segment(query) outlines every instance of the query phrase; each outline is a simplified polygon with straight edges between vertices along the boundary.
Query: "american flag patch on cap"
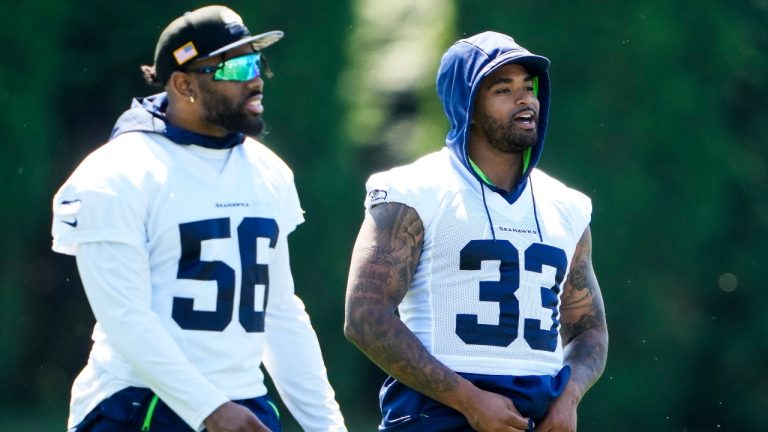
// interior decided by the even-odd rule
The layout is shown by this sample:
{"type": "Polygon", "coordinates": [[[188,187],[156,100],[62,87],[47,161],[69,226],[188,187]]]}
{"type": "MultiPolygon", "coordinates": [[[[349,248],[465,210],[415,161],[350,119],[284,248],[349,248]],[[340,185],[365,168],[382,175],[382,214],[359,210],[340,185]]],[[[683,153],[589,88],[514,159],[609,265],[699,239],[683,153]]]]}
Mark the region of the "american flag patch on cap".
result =
{"type": "Polygon", "coordinates": [[[198,55],[198,53],[192,41],[190,41],[173,52],[174,57],[176,60],[178,65],[181,65],[198,55]]]}

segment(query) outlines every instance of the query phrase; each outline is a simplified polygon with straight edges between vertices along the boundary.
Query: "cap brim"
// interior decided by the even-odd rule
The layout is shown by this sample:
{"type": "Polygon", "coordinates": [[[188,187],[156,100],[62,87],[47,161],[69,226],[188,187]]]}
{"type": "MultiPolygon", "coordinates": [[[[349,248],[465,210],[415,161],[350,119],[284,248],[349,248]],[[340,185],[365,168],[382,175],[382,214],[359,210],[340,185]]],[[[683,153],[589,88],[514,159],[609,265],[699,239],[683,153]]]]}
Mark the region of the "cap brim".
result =
{"type": "Polygon", "coordinates": [[[536,55],[527,55],[507,62],[507,64],[519,64],[523,66],[527,69],[529,73],[535,76],[540,76],[545,75],[547,71],[549,66],[549,60],[544,57],[536,55]]]}
{"type": "Polygon", "coordinates": [[[519,64],[527,69],[528,73],[534,76],[546,76],[549,65],[549,60],[544,57],[532,54],[526,51],[521,54],[521,50],[511,50],[503,54],[496,58],[482,69],[478,77],[483,79],[500,67],[507,64],[519,64]]]}
{"type": "Polygon", "coordinates": [[[526,53],[521,55],[519,51],[511,51],[499,57],[493,62],[497,63],[493,67],[493,69],[506,64],[519,64],[525,67],[529,73],[535,76],[540,76],[546,74],[550,63],[548,59],[542,56],[529,53],[526,53]]]}
{"type": "Polygon", "coordinates": [[[207,55],[199,58],[207,58],[218,55],[230,50],[250,43],[252,47],[257,50],[261,50],[273,44],[278,41],[284,36],[284,32],[280,31],[270,31],[258,35],[247,37],[227,45],[216,50],[207,55]]]}

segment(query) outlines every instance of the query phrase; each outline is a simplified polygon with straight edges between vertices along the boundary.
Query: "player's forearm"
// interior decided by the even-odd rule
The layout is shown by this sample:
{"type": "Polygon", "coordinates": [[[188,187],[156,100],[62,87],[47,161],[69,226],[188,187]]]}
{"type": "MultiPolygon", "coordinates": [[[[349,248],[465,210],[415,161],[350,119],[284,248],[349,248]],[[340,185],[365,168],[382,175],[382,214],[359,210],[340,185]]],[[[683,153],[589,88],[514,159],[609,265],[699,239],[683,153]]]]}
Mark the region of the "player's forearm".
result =
{"type": "Polygon", "coordinates": [[[270,303],[266,320],[267,334],[263,360],[264,364],[288,409],[304,430],[314,431],[346,432],[346,427],[332,388],[329,382],[318,339],[302,303],[298,298],[291,296],[279,304],[270,303]]]}
{"type": "Polygon", "coordinates": [[[606,315],[601,292],[592,264],[592,249],[591,230],[587,227],[578,243],[574,253],[572,266],[564,287],[561,310],[561,334],[564,345],[564,363],[572,367],[572,375],[566,391],[576,398],[577,403],[602,374],[607,360],[608,338],[606,315]]]}
{"type": "Polygon", "coordinates": [[[345,335],[369,357],[386,372],[415,390],[456,409],[463,408],[463,401],[471,391],[459,391],[473,388],[468,382],[442,364],[429,353],[421,342],[396,315],[395,311],[409,289],[419,261],[424,239],[424,227],[418,214],[413,208],[397,203],[384,203],[371,208],[363,223],[353,251],[347,289],[345,335]]]}
{"type": "Polygon", "coordinates": [[[467,384],[465,380],[441,363],[428,352],[423,345],[393,312],[381,309],[381,303],[375,300],[358,299],[349,304],[356,312],[348,316],[345,327],[345,335],[353,343],[384,371],[404,384],[417,391],[458,410],[462,411],[463,405],[461,388],[467,384]]]}
{"type": "Polygon", "coordinates": [[[564,363],[570,366],[572,371],[567,390],[578,402],[603,373],[607,361],[608,341],[607,327],[603,324],[585,330],[573,338],[564,348],[564,363]]]}

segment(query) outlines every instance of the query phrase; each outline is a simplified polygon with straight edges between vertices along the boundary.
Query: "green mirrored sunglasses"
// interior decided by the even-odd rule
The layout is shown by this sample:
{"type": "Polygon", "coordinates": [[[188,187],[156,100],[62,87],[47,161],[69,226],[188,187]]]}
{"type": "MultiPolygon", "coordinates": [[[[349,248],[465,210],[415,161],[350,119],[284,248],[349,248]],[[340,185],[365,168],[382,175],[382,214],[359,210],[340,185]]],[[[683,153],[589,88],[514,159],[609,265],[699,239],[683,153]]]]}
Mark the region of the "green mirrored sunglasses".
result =
{"type": "Polygon", "coordinates": [[[261,76],[261,56],[259,52],[255,52],[240,56],[231,58],[217,65],[207,66],[191,70],[191,72],[203,73],[204,74],[213,73],[213,81],[232,81],[245,82],[261,76]]]}

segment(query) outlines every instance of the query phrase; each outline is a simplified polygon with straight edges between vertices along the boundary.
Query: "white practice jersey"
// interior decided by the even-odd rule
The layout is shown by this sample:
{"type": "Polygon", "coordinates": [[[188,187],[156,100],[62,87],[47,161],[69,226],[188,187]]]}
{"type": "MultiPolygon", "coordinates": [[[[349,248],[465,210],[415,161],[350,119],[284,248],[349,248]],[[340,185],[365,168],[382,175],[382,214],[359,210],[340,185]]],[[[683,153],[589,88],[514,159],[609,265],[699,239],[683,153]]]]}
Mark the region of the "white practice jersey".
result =
{"type": "MultiPolygon", "coordinates": [[[[97,306],[89,294],[94,311],[106,311],[103,325],[98,314],[89,361],[73,386],[70,427],[78,423],[100,401],[127,386],[150,387],[190,425],[200,430],[203,419],[223,401],[257,397],[267,393],[260,367],[263,359],[288,407],[306,430],[345,430],[328,382],[317,342],[302,303],[295,295],[289,264],[287,237],[304,219],[290,169],[272,151],[250,138],[230,151],[178,145],[157,134],[124,133],[90,154],[54,196],[53,250],[74,256],[96,244],[118,244],[145,254],[147,286],[123,286],[118,282],[120,270],[114,271],[114,287],[108,277],[103,288],[116,294],[101,295],[99,302],[114,302],[114,314],[126,310],[123,317],[111,317],[111,304],[97,306]],[[106,320],[132,327],[131,315],[146,313],[146,345],[127,329],[107,328],[106,320]],[[142,303],[134,310],[124,304],[127,297],[142,303]]],[[[142,270],[141,259],[130,262],[139,274],[142,270]]],[[[81,274],[89,269],[77,257],[81,274]]],[[[86,274],[82,280],[97,280],[86,274]]]]}
{"type": "Polygon", "coordinates": [[[399,308],[400,317],[431,354],[454,371],[493,375],[555,375],[563,365],[562,343],[559,333],[559,300],[576,245],[589,223],[592,203],[584,194],[567,187],[538,169],[532,172],[526,188],[515,202],[510,204],[503,197],[484,186],[487,209],[483,202],[480,182],[445,148],[407,165],[373,175],[367,183],[366,208],[385,202],[402,203],[417,210],[425,229],[424,244],[412,284],[399,308]]]}

